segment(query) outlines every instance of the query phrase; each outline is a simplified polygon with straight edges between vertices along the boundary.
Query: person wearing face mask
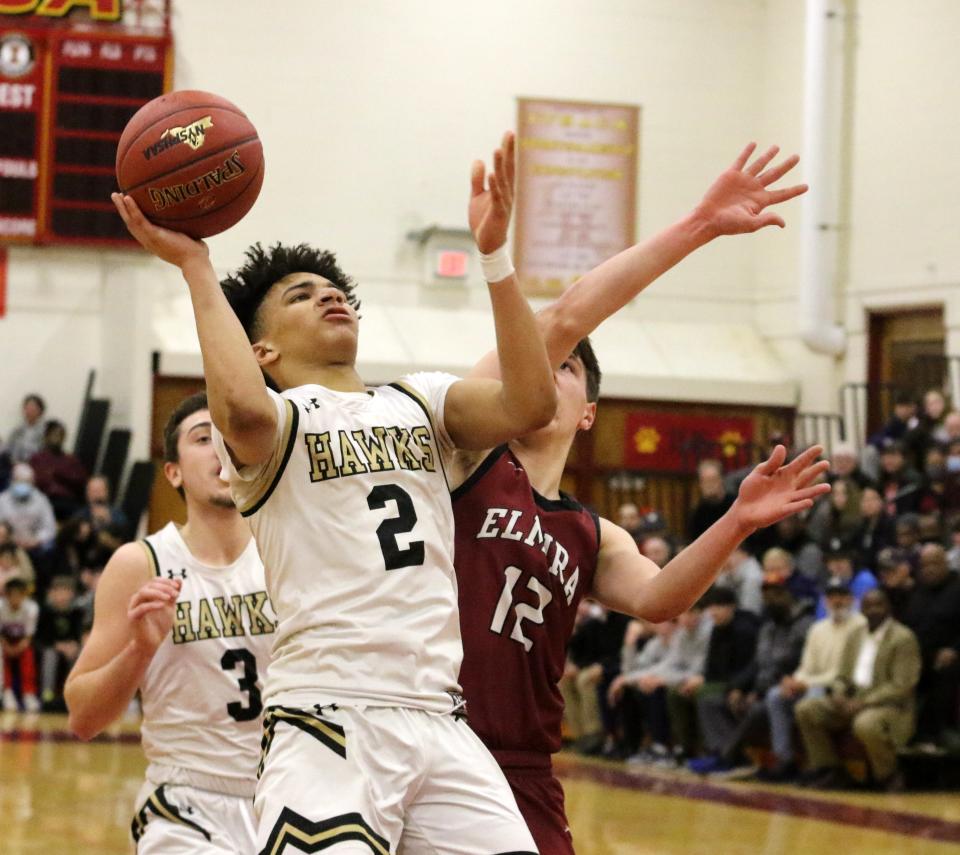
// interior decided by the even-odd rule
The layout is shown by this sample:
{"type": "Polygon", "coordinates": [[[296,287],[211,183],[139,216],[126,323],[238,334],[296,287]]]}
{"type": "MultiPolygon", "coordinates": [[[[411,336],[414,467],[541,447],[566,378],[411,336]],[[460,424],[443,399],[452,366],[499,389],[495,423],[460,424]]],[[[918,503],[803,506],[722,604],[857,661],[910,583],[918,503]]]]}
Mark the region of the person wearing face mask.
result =
{"type": "Polygon", "coordinates": [[[830,686],[826,696],[805,698],[796,705],[795,715],[806,749],[809,766],[808,781],[813,786],[826,789],[843,788],[851,783],[843,769],[834,745],[833,733],[851,731],[866,751],[873,784],[880,789],[895,791],[903,788],[902,777],[898,774],[896,752],[907,744],[914,731],[916,689],[921,667],[917,638],[911,630],[893,619],[887,595],[880,589],[866,593],[861,606],[867,623],[856,628],[844,649],[837,677],[830,686]]]}
{"type": "Polygon", "coordinates": [[[862,615],[854,611],[854,597],[848,580],[834,576],[827,585],[824,597],[826,605],[825,615],[813,624],[805,640],[799,668],[781,678],[780,682],[767,692],[765,699],[769,721],[771,742],[776,764],[770,769],[759,771],[757,778],[771,782],[782,782],[792,779],[797,773],[793,740],[794,711],[796,703],[803,697],[823,697],[827,686],[837,677],[844,649],[852,633],[867,623],[862,615]]]}
{"type": "Polygon", "coordinates": [[[8,522],[12,528],[14,542],[28,552],[34,561],[51,547],[56,534],[56,520],[50,501],[34,485],[34,471],[26,462],[14,465],[10,487],[0,494],[0,518],[8,522]]]}

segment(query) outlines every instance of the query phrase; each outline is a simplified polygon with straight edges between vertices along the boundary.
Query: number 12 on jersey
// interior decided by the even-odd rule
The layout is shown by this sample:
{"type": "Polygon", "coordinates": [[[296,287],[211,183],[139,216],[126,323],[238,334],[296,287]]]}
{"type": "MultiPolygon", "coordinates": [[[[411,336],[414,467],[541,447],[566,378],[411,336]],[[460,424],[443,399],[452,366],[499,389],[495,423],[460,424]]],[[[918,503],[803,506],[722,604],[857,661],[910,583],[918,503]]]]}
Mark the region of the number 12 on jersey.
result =
{"type": "Polygon", "coordinates": [[[523,634],[522,621],[527,620],[534,624],[541,625],[544,621],[543,611],[553,598],[553,594],[533,576],[528,579],[526,587],[538,596],[538,605],[534,607],[525,603],[513,604],[513,593],[522,573],[522,569],[511,565],[505,569],[505,582],[489,629],[496,634],[502,634],[511,606],[516,617],[509,637],[522,644],[528,653],[531,649],[534,643],[523,634]]]}

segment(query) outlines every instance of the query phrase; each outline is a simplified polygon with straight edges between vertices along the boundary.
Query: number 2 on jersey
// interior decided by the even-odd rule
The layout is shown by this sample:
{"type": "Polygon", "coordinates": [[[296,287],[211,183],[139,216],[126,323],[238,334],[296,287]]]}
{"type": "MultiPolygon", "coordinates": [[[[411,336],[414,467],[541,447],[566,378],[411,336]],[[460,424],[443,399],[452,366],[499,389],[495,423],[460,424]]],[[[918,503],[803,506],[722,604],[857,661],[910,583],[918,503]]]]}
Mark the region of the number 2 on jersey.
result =
{"type": "MultiPolygon", "coordinates": [[[[544,620],[543,610],[553,600],[553,594],[532,575],[528,580],[526,588],[538,595],[538,606],[534,607],[525,603],[518,603],[513,608],[516,618],[509,637],[522,644],[528,653],[531,649],[534,643],[523,634],[522,621],[527,620],[538,625],[543,624],[544,620]]],[[[489,629],[497,634],[502,634],[506,620],[513,604],[513,591],[522,573],[521,569],[511,565],[504,570],[506,579],[489,629]]]]}
{"type": "Polygon", "coordinates": [[[417,515],[412,500],[407,492],[394,483],[375,486],[366,499],[370,510],[384,509],[390,501],[396,502],[397,516],[388,517],[381,522],[376,531],[387,571],[423,564],[425,555],[424,541],[410,541],[408,548],[400,548],[397,539],[398,535],[410,533],[417,523],[417,515]]]}

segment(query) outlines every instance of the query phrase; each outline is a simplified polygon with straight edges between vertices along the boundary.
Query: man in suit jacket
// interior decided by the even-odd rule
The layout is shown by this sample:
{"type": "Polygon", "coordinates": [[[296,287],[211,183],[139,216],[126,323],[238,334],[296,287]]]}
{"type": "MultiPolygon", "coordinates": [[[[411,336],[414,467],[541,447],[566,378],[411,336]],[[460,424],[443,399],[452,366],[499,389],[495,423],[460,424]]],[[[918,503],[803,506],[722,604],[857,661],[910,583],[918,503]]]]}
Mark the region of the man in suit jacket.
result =
{"type": "Polygon", "coordinates": [[[832,733],[850,729],[866,750],[873,779],[880,788],[895,789],[900,786],[895,752],[909,741],[915,728],[915,691],[921,668],[919,645],[913,632],[892,618],[889,599],[882,589],[875,589],[864,595],[861,610],[868,623],[852,634],[844,651],[838,675],[827,697],[803,699],[795,707],[795,716],[806,747],[812,785],[825,788],[843,786],[845,777],[831,737],[832,733]]]}

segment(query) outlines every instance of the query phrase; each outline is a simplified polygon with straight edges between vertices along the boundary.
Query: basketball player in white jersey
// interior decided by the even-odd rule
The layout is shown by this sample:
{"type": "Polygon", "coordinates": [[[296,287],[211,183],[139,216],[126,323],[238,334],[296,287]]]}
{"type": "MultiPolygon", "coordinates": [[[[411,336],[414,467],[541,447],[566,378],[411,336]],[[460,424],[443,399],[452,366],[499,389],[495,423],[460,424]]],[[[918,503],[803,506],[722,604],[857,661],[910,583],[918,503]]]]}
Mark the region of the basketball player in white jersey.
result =
{"type": "Polygon", "coordinates": [[[358,314],[353,285],[330,254],[302,246],[249,250],[246,265],[220,288],[204,244],[147,223],[131,198],[115,195],[113,202],[141,245],[182,270],[193,300],[218,450],[239,509],[251,522],[280,624],[265,687],[264,749],[256,801],[260,852],[384,853],[478,855],[534,853],[535,846],[496,763],[464,721],[457,677],[462,654],[453,563],[453,516],[446,470],[454,448],[487,448],[545,425],[555,413],[557,396],[545,348],[504,248],[513,188],[511,135],[506,136],[486,185],[483,164],[474,164],[470,216],[493,306],[502,379],[463,380],[439,373],[418,373],[394,384],[369,389],[357,372],[358,314]],[[282,392],[267,390],[264,373],[282,392]]]}
{"type": "Polygon", "coordinates": [[[67,681],[65,692],[72,730],[83,739],[91,738],[122,714],[139,688],[143,707],[142,742],[149,764],[131,829],[139,855],[202,853],[213,855],[252,855],[256,850],[253,804],[261,735],[261,675],[265,672],[277,623],[266,594],[263,567],[248,526],[237,511],[227,485],[219,479],[220,465],[211,441],[211,422],[205,394],[188,397],[173,413],[164,432],[166,478],[185,497],[188,522],[181,528],[172,523],[144,540],[122,546],[109,561],[98,587],[92,633],[67,681]]]}

